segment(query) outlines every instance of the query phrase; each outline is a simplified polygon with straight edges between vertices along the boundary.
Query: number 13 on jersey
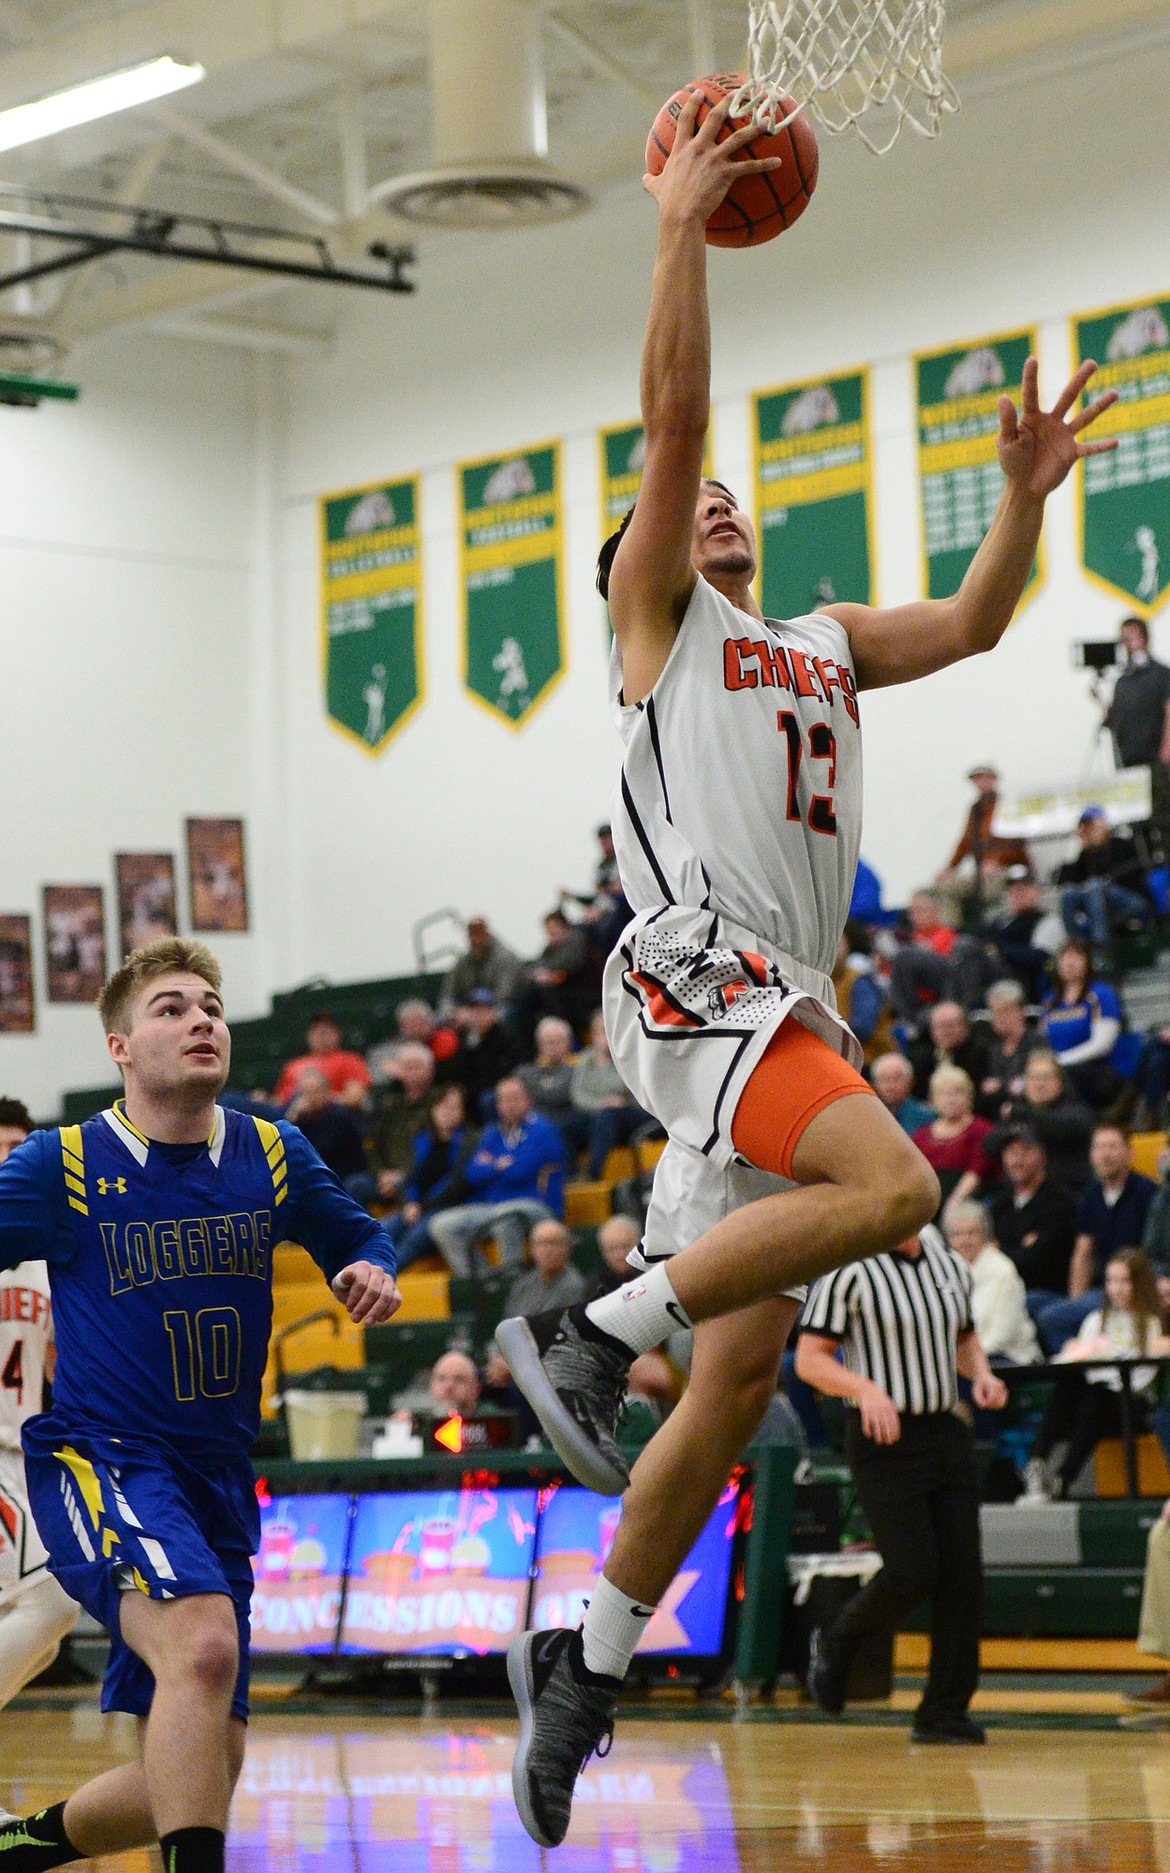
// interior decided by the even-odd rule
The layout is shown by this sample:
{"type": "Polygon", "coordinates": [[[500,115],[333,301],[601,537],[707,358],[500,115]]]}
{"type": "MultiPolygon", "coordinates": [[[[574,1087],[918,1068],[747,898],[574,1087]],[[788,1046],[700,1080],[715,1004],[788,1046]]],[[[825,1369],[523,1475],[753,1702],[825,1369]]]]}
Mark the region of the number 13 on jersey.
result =
{"type": "MultiPolygon", "coordinates": [[[[835,735],[828,723],[823,721],[813,725],[808,732],[808,750],[811,761],[827,763],[826,792],[813,794],[810,800],[807,823],[811,829],[829,836],[837,836],[837,824],[832,794],[836,783],[837,747],[835,735]]],[[[798,782],[804,751],[804,737],[799,719],[792,711],[780,711],[777,717],[778,730],[786,737],[788,761],[787,819],[799,823],[801,816],[798,795],[798,782]]]]}

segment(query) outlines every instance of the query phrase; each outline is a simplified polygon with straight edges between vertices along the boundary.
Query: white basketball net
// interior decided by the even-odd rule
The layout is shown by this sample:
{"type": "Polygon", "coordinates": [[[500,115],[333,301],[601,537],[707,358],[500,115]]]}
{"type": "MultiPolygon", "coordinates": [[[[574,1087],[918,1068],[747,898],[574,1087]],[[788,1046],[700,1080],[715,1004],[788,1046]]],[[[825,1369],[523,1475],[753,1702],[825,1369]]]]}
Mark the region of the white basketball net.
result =
{"type": "Polygon", "coordinates": [[[749,83],[735,96],[733,114],[752,116],[759,127],[774,132],[796,114],[787,101],[807,109],[822,128],[835,135],[852,127],[870,150],[883,155],[895,142],[905,120],[922,136],[938,135],[942,113],[959,109],[958,97],[942,71],[941,52],[945,13],[944,0],[749,0],[749,83]]]}

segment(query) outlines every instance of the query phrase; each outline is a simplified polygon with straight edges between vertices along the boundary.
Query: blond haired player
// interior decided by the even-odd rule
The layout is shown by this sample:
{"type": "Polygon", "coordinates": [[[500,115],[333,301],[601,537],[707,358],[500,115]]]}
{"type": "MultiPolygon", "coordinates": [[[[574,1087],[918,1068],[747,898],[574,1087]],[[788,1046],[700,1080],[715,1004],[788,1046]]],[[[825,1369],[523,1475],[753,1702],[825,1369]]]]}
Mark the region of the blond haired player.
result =
{"type": "MultiPolygon", "coordinates": [[[[0,1274],[0,1709],[54,1660],[61,1642],[75,1621],[78,1607],[47,1571],[47,1557],[28,1504],[20,1430],[26,1419],[42,1409],[44,1380],[51,1377],[53,1346],[48,1271],[43,1261],[29,1261],[0,1274]]],[[[0,1165],[33,1131],[32,1119],[21,1101],[0,1097],[0,1165]]]]}
{"type": "Polygon", "coordinates": [[[1080,455],[1114,445],[1077,439],[1114,394],[1069,417],[1094,367],[1083,365],[1048,413],[1039,408],[1035,359],[1025,366],[1022,411],[1001,398],[999,453],[1007,484],[991,527],[955,598],[880,611],[848,603],[785,624],[763,619],[752,589],[757,560],[752,525],[727,489],[701,478],[710,375],[704,224],[742,168],[733,161],[752,128],[715,142],[728,108],[717,105],[696,132],[692,95],[661,177],[645,179],[659,206],[658,250],[641,371],[647,465],[634,511],[598,562],[614,625],[613,700],[625,754],[612,825],[623,884],[636,914],[606,969],[605,1014],[613,1055],[632,1094],[669,1129],[635,1279],[611,1295],[560,1315],[501,1323],[498,1345],[566,1464],[593,1489],[626,1494],[622,1522],[580,1631],[526,1634],[513,1644],[508,1666],[522,1721],[512,1783],[526,1829],[545,1846],[564,1839],[577,1772],[612,1727],[617,1692],[645,1623],[702,1528],[774,1391],[781,1353],[806,1279],[906,1241],[935,1213],[939,1190],[934,1174],[859,1075],[860,1048],[836,1013],[829,976],[849,903],[861,830],[859,691],[913,680],[996,645],[1010,621],[1034,561],[1045,501],[1080,455]],[[691,1382],[681,1403],[628,1474],[613,1431],[630,1361],[682,1324],[696,1327],[691,1382]]]}
{"type": "Polygon", "coordinates": [[[259,1518],[248,1452],[258,1430],[261,1382],[271,1330],[273,1249],[286,1237],[305,1245],[355,1322],[387,1320],[400,1304],[387,1232],[353,1202],[294,1125],[251,1118],[217,1104],[231,1065],[218,962],[203,945],[168,936],[132,953],[98,998],[110,1057],[123,1076],[125,1096],[82,1125],[36,1132],[0,1166],[0,1267],[38,1256],[48,1262],[59,1356],[52,1408],[22,1425],[28,1495],[54,1576],[111,1634],[102,1705],[140,1719],[140,1760],[119,1765],[46,1810],[0,1825],[0,1873],[46,1873],[53,1867],[159,1841],[166,1873],[222,1873],[229,1803],[242,1764],[248,1707],[249,1613],[259,1518]]]}

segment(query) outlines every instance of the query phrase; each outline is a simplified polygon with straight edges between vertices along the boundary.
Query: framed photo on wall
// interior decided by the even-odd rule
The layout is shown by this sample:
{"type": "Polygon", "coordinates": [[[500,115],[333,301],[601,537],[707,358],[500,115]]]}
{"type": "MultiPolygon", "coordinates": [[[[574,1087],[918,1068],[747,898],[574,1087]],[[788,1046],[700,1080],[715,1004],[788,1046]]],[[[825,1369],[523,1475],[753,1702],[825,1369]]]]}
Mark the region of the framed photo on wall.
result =
{"type": "Polygon", "coordinates": [[[238,819],[189,818],[186,822],[187,853],[192,929],[199,932],[225,931],[244,932],[249,930],[243,821],[238,819]]]}
{"type": "Polygon", "coordinates": [[[134,950],[165,936],[176,934],[178,927],[174,855],[167,853],[118,853],[115,857],[121,954],[123,960],[134,950]]]}
{"type": "Polygon", "coordinates": [[[35,1011],[32,964],[31,922],[28,915],[0,914],[0,1033],[32,1033],[35,1028],[35,1011]]]}
{"type": "Polygon", "coordinates": [[[99,885],[46,885],[43,892],[45,926],[47,997],[51,1003],[94,1003],[101,989],[107,973],[103,888],[99,885]]]}

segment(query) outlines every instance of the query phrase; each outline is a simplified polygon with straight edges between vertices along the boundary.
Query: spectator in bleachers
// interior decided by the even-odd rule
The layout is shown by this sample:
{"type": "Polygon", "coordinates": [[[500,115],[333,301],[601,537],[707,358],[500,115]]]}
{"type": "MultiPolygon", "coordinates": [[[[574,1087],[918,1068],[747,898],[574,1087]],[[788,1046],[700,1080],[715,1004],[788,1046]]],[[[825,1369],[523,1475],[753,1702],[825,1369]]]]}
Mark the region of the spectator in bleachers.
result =
{"type": "Polygon", "coordinates": [[[538,1221],[563,1216],[564,1146],[554,1125],[534,1112],[525,1087],[515,1076],[502,1079],[496,1089],[497,1122],[487,1127],[463,1174],[472,1200],[430,1218],[429,1235],[454,1274],[469,1275],[471,1238],[489,1230],[497,1241],[503,1266],[517,1268],[522,1264],[527,1227],[538,1221]]]}
{"type": "Polygon", "coordinates": [[[1168,1109],[1167,1100],[1170,1093],[1170,1024],[1149,1029],[1144,1039],[1134,1075],[1133,1082],[1137,1098],[1133,1120],[1135,1129],[1163,1130],[1167,1128],[1168,1109]]]}
{"type": "Polygon", "coordinates": [[[1067,1298],[1077,1222],[1077,1199],[1049,1176],[1045,1149],[1034,1130],[1021,1124],[1005,1128],[1001,1143],[1004,1181],[991,1199],[990,1215],[996,1241],[1018,1270],[1026,1291],[1029,1312],[1034,1322],[1048,1304],[1067,1298]]]}
{"type": "Polygon", "coordinates": [[[324,1075],[334,1097],[346,1105],[359,1108],[365,1105],[372,1076],[361,1054],[341,1048],[341,1027],[332,1014],[322,1011],[312,1017],[306,1031],[306,1053],[287,1062],[281,1071],[274,1095],[277,1104],[287,1105],[296,1092],[303,1071],[310,1066],[324,1075]]]}
{"type": "Polygon", "coordinates": [[[593,888],[589,893],[577,893],[563,888],[559,895],[559,905],[570,921],[584,927],[595,950],[604,957],[610,952],[632,914],[619,874],[611,827],[607,822],[597,828],[599,856],[593,888]]]}
{"type": "Polygon", "coordinates": [[[977,904],[995,900],[999,896],[1004,876],[1009,867],[1027,863],[1027,848],[1021,840],[993,834],[992,824],[998,805],[999,774],[995,767],[982,762],[969,771],[967,778],[976,787],[976,797],[971,805],[959,839],[947,864],[937,877],[936,884],[942,891],[960,902],[972,899],[977,904]]]}
{"type": "Polygon", "coordinates": [[[294,1096],[286,1111],[286,1118],[298,1127],[334,1175],[344,1182],[361,1173],[365,1166],[365,1154],[360,1127],[352,1109],[334,1096],[325,1073],[313,1066],[306,1066],[299,1075],[294,1096]]]}
{"type": "Polygon", "coordinates": [[[432,1215],[467,1200],[466,1166],[479,1142],[479,1131],[467,1123],[463,1090],[457,1084],[435,1087],[427,1098],[427,1122],[415,1136],[411,1169],[402,1188],[402,1209],[386,1226],[397,1246],[398,1273],[434,1250],[427,1226],[432,1215]]]}
{"type": "Polygon", "coordinates": [[[585,1278],[571,1262],[573,1246],[569,1232],[563,1223],[555,1219],[534,1223],[528,1237],[527,1253],[532,1266],[517,1276],[508,1290],[504,1312],[507,1317],[533,1315],[549,1311],[561,1311],[584,1299],[588,1290],[585,1278]]]}
{"type": "Polygon", "coordinates": [[[956,1002],[969,1009],[979,1004],[987,978],[987,964],[981,943],[969,935],[959,933],[943,912],[937,892],[922,889],[912,894],[907,908],[908,938],[894,956],[891,969],[890,990],[895,1018],[917,1029],[927,1008],[945,1001],[956,1002]]]}
{"type": "Polygon", "coordinates": [[[911,1137],[937,1116],[933,1107],[913,1095],[914,1072],[909,1060],[901,1053],[891,1052],[879,1056],[869,1068],[869,1077],[877,1095],[904,1131],[911,1137]]]}
{"type": "Polygon", "coordinates": [[[1170,1149],[1164,1144],[1158,1155],[1156,1167],[1159,1180],[1149,1209],[1140,1245],[1154,1266],[1159,1282],[1170,1276],[1170,1181],[1170,1149]]]}
{"type": "Polygon", "coordinates": [[[913,1141],[938,1175],[944,1207],[952,1201],[960,1203],[975,1195],[982,1185],[994,1178],[994,1165],[985,1152],[985,1141],[992,1128],[989,1122],[974,1113],[974,1086],[970,1075],[959,1066],[942,1065],[930,1076],[929,1095],[937,1116],[913,1135],[913,1141]]]}
{"type": "Polygon", "coordinates": [[[653,1124],[651,1117],[632,1100],[611,1056],[602,1013],[598,1009],[590,1021],[590,1041],[573,1062],[570,1091],[573,1111],[568,1121],[561,1124],[571,1156],[583,1149],[588,1150],[587,1175],[593,1181],[601,1180],[610,1150],[626,1143],[639,1128],[653,1124]]]}
{"type": "Polygon", "coordinates": [[[386,1205],[400,1202],[402,1187],[413,1166],[416,1138],[426,1128],[436,1068],[431,1050],[421,1043],[407,1043],[396,1048],[383,1063],[383,1077],[373,1088],[373,1115],[369,1136],[368,1168],[364,1182],[350,1182],[351,1194],[367,1207],[376,1202],[386,1205]]]}
{"type": "Polygon", "coordinates": [[[1094,977],[1090,950],[1078,939],[1069,939],[1056,958],[1057,986],[1043,1003],[1040,1028],[1068,1081],[1083,1100],[1096,1112],[1102,1112],[1116,1100],[1127,1084],[1111,1060],[1123,1027],[1122,1007],[1115,991],[1108,983],[1094,977]]]}
{"type": "Polygon", "coordinates": [[[1155,909],[1146,884],[1145,868],[1132,836],[1111,831],[1105,810],[1099,805],[1088,805],[1081,814],[1076,828],[1082,849],[1075,858],[1061,865],[1056,872],[1064,921],[1070,933],[1108,953],[1116,929],[1140,929],[1150,922],[1155,909]]]}
{"type": "Polygon", "coordinates": [[[481,1384],[479,1372],[471,1355],[465,1351],[454,1349],[443,1354],[433,1367],[428,1384],[429,1399],[436,1415],[445,1418],[455,1414],[465,1417],[474,1413],[480,1402],[481,1384]]]}
{"type": "Polygon", "coordinates": [[[861,1045],[866,1066],[894,1047],[892,1012],[887,995],[878,977],[871,958],[869,938],[862,927],[849,921],[841,937],[832,979],[838,1009],[861,1045]]]}
{"type": "Polygon", "coordinates": [[[927,1097],[931,1078],[940,1065],[959,1066],[977,1087],[986,1075],[989,1044],[982,1034],[973,1030],[962,1006],[953,1001],[943,1001],[930,1010],[926,1035],[910,1047],[909,1055],[914,1071],[914,1089],[917,1097],[927,1097]]]}
{"type": "Polygon", "coordinates": [[[1089,1151],[1093,1175],[1079,1202],[1074,1252],[1070,1270],[1068,1298],[1050,1304],[1038,1312],[1037,1325],[1045,1351],[1054,1356],[1079,1330],[1086,1317],[1102,1303],[1104,1271],[1112,1258],[1142,1241],[1147,1217],[1157,1188],[1152,1180],[1133,1170],[1129,1141],[1118,1125],[1102,1123],[1095,1127],[1089,1151]]]}
{"type": "Polygon", "coordinates": [[[638,1245],[641,1239],[641,1232],[632,1218],[622,1215],[613,1215],[598,1229],[597,1244],[604,1266],[589,1297],[590,1301],[611,1292],[629,1280],[633,1271],[628,1260],[630,1254],[638,1245]]]}
{"type": "MultiPolygon", "coordinates": [[[[1104,1270],[1104,1285],[1092,1310],[1085,1315],[1076,1334],[1056,1356],[1071,1369],[1059,1374],[1031,1457],[1026,1467],[1024,1502],[1063,1497],[1102,1437],[1119,1435],[1122,1427],[1120,1399],[1123,1381],[1115,1365],[1077,1371],[1077,1362],[1111,1356],[1127,1359],[1170,1353],[1170,1341],[1162,1334],[1157,1293],[1151,1268],[1143,1252],[1130,1247],[1110,1255],[1104,1270]],[[1049,1474],[1047,1462],[1058,1444],[1067,1442],[1067,1451],[1054,1475],[1049,1474]]],[[[1130,1375],[1137,1429],[1147,1425],[1158,1368],[1138,1364],[1130,1375]]]]}
{"type": "Polygon", "coordinates": [[[535,1110],[556,1125],[564,1136],[574,1117],[571,1090],[575,1047],[573,1030],[567,1021],[547,1015],[537,1025],[535,1033],[536,1057],[516,1070],[516,1076],[525,1086],[535,1110]]]}
{"type": "Polygon", "coordinates": [[[1088,1149],[1093,1129],[1093,1115],[1087,1106],[1067,1087],[1056,1057],[1044,1047],[1033,1050],[1024,1069],[1024,1091],[1019,1099],[1011,1098],[1001,1110],[1000,1122],[986,1141],[989,1154],[998,1155],[1009,1130],[1022,1125],[1035,1133],[1046,1151],[1049,1175],[1056,1184],[1078,1191],[1090,1180],[1088,1149]]]}
{"type": "Polygon", "coordinates": [[[1104,720],[1112,735],[1118,767],[1149,766],[1151,777],[1151,818],[1161,840],[1163,861],[1170,856],[1167,824],[1170,819],[1170,668],[1150,656],[1148,624],[1137,616],[1127,616],[1118,628],[1124,663],[1110,699],[1101,690],[1099,677],[1092,686],[1095,699],[1106,706],[1104,720]]]}
{"type": "Polygon", "coordinates": [[[948,1247],[972,1269],[972,1317],[980,1344],[990,1360],[1004,1360],[1010,1365],[1036,1365],[1042,1355],[1028,1311],[1028,1299],[1017,1266],[992,1237],[987,1211],[981,1202],[950,1202],[942,1224],[948,1247]]]}
{"type": "MultiPolygon", "coordinates": [[[[1047,989],[1049,966],[1067,936],[1060,916],[1044,907],[1041,891],[1027,864],[1010,866],[1005,876],[1005,901],[989,911],[981,926],[982,939],[1002,964],[1005,973],[1017,980],[1029,999],[1040,1000],[1047,989]]],[[[990,1007],[990,990],[986,998],[990,1007]]]]}
{"type": "Polygon", "coordinates": [[[453,1026],[437,1018],[435,1010],[422,998],[409,998],[396,1007],[395,1016],[398,1044],[419,1044],[427,1047],[437,1063],[447,1059],[453,1054],[458,1044],[458,1033],[453,1026]]]}
{"type": "Polygon", "coordinates": [[[568,1021],[574,1032],[583,1027],[596,1000],[599,970],[584,931],[570,924],[559,907],[548,913],[544,920],[546,943],[540,954],[528,968],[528,992],[523,999],[528,1022],[532,1024],[543,1015],[554,1015],[568,1021]]]}
{"type": "Polygon", "coordinates": [[[1037,1363],[1042,1357],[1035,1330],[1027,1309],[1025,1285],[1015,1264],[992,1239],[987,1212],[981,1202],[951,1202],[944,1217],[947,1245],[968,1263],[973,1281],[971,1312],[978,1339],[989,1360],[1024,1365],[1037,1363]]]}
{"type": "Polygon", "coordinates": [[[1022,987],[1016,979],[1004,979],[991,985],[987,991],[986,1000],[993,1038],[988,1051],[983,1079],[979,1083],[978,1109],[987,1117],[997,1120],[1005,1103],[1022,1095],[1027,1061],[1033,1051],[1047,1043],[1028,1025],[1022,987]]]}
{"type": "Polygon", "coordinates": [[[461,1033],[458,1049],[442,1065],[441,1078],[461,1084],[467,1094],[468,1112],[475,1121],[491,1106],[491,1097],[499,1081],[512,1072],[523,1057],[523,1050],[511,1027],[502,1020],[500,1007],[491,990],[485,987],[471,990],[468,1000],[456,1010],[456,1023],[461,1033]]]}
{"type": "Polygon", "coordinates": [[[468,919],[466,926],[468,949],[455,963],[443,982],[439,1005],[439,1016],[447,1022],[455,1019],[457,1011],[468,1006],[475,991],[486,989],[492,995],[495,1005],[506,1013],[516,1001],[524,982],[524,965],[520,958],[493,933],[484,917],[476,914],[468,919]]]}

